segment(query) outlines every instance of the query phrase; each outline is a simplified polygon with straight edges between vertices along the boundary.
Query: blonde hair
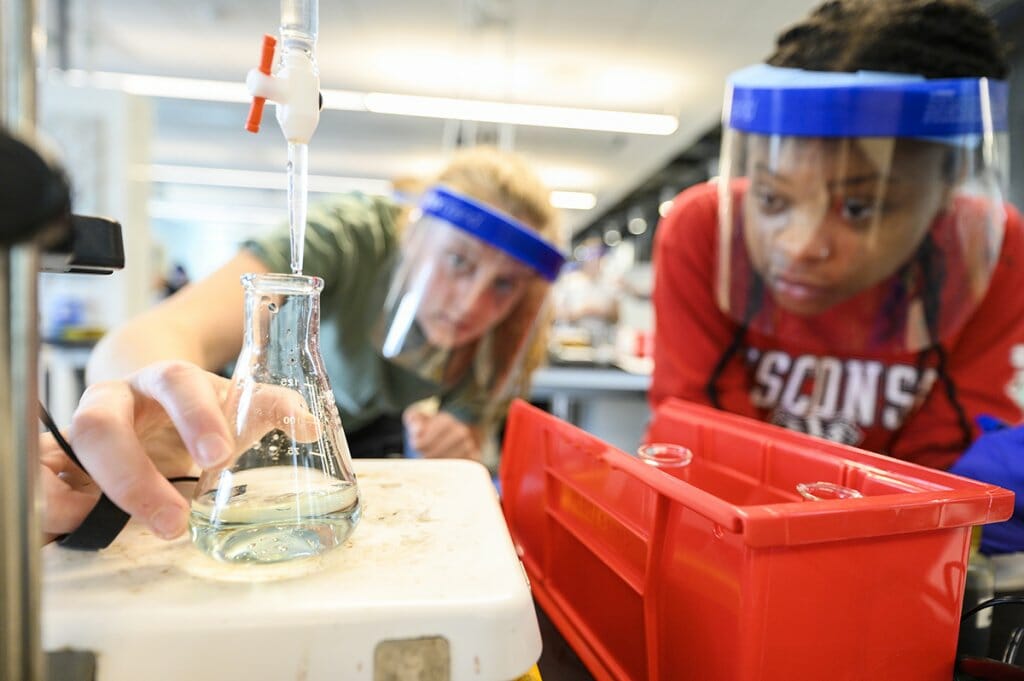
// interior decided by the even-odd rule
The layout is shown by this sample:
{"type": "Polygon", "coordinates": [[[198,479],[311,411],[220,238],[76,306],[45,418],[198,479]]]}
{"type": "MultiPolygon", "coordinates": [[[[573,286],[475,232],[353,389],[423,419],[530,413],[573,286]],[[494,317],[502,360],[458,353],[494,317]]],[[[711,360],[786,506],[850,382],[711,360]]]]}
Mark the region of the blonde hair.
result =
{"type": "MultiPolygon", "coordinates": [[[[560,246],[560,226],[558,212],[550,205],[550,192],[520,156],[488,146],[478,146],[458,151],[436,179],[438,183],[490,205],[510,215],[534,230],[556,248],[560,246]]],[[[538,277],[508,315],[495,329],[493,359],[500,379],[512,379],[511,389],[524,397],[528,392],[532,373],[545,359],[551,315],[549,307],[544,303],[549,283],[538,277]],[[528,333],[539,308],[540,312],[528,346],[523,349],[522,371],[516,376],[507,375],[513,370],[520,351],[514,344],[528,333]]]]}

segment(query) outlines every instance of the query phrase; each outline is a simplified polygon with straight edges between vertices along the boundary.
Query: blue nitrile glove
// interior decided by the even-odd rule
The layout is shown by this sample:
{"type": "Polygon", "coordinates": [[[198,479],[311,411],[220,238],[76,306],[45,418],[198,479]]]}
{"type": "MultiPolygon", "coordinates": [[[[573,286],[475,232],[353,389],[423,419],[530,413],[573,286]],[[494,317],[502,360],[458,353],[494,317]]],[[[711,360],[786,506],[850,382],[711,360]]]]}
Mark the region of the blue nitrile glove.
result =
{"type": "Polygon", "coordinates": [[[952,473],[1014,491],[1014,514],[1008,521],[984,526],[982,532],[981,551],[986,554],[1010,553],[1024,550],[1024,425],[1008,428],[1005,423],[987,415],[977,417],[977,422],[984,432],[959,459],[948,469],[952,473]]]}

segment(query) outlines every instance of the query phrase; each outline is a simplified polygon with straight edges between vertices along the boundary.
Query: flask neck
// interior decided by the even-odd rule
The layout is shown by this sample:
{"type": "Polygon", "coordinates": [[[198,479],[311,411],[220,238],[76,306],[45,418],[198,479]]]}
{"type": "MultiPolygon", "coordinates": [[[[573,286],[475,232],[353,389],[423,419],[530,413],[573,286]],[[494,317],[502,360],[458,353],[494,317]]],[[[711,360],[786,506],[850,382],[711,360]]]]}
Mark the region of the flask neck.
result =
{"type": "Polygon", "coordinates": [[[298,275],[268,274],[259,275],[248,274],[241,277],[246,293],[245,312],[246,316],[244,352],[254,352],[268,360],[278,359],[288,364],[288,355],[297,350],[318,351],[320,314],[319,303],[323,282],[319,278],[298,275]]]}

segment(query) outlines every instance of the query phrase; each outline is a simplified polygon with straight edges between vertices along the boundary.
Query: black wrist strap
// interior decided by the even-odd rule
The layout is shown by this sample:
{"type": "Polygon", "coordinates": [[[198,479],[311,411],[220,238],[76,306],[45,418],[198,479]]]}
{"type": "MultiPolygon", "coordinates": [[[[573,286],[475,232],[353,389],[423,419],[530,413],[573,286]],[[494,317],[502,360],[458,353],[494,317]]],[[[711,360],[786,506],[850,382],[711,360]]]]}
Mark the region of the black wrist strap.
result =
{"type": "MultiPolygon", "coordinates": [[[[77,529],[56,539],[57,543],[68,548],[83,550],[98,550],[108,547],[128,522],[130,515],[114,504],[105,494],[101,494],[99,500],[77,529]]],[[[68,442],[63,437],[44,405],[40,402],[40,417],[46,427],[51,433],[59,446],[72,462],[84,471],[84,468],[68,442]]]]}
{"type": "Polygon", "coordinates": [[[111,544],[128,522],[131,516],[113,503],[104,493],[96,505],[85,518],[78,528],[70,533],[61,536],[56,540],[58,544],[67,548],[82,550],[99,550],[105,548],[111,544]]]}
{"type": "MultiPolygon", "coordinates": [[[[77,529],[56,539],[58,544],[68,548],[82,550],[100,550],[110,545],[129,521],[130,515],[111,501],[105,494],[101,494],[99,500],[77,529]]],[[[86,471],[74,451],[56,426],[44,405],[40,402],[40,418],[66,456],[81,469],[86,471]]],[[[192,476],[180,476],[167,479],[172,483],[189,481],[194,482],[199,479],[192,476]]]]}

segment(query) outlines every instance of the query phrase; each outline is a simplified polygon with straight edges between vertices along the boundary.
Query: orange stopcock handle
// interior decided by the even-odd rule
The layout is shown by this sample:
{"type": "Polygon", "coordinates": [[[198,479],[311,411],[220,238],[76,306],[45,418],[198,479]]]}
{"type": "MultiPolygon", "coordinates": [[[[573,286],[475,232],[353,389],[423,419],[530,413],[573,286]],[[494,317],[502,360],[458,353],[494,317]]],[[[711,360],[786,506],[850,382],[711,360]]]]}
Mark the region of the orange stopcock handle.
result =
{"type": "MultiPolygon", "coordinates": [[[[270,75],[277,40],[271,35],[265,33],[263,40],[259,71],[267,75],[270,75]]],[[[245,127],[249,132],[258,133],[262,117],[265,101],[265,97],[254,97],[249,112],[245,127]]]]}

